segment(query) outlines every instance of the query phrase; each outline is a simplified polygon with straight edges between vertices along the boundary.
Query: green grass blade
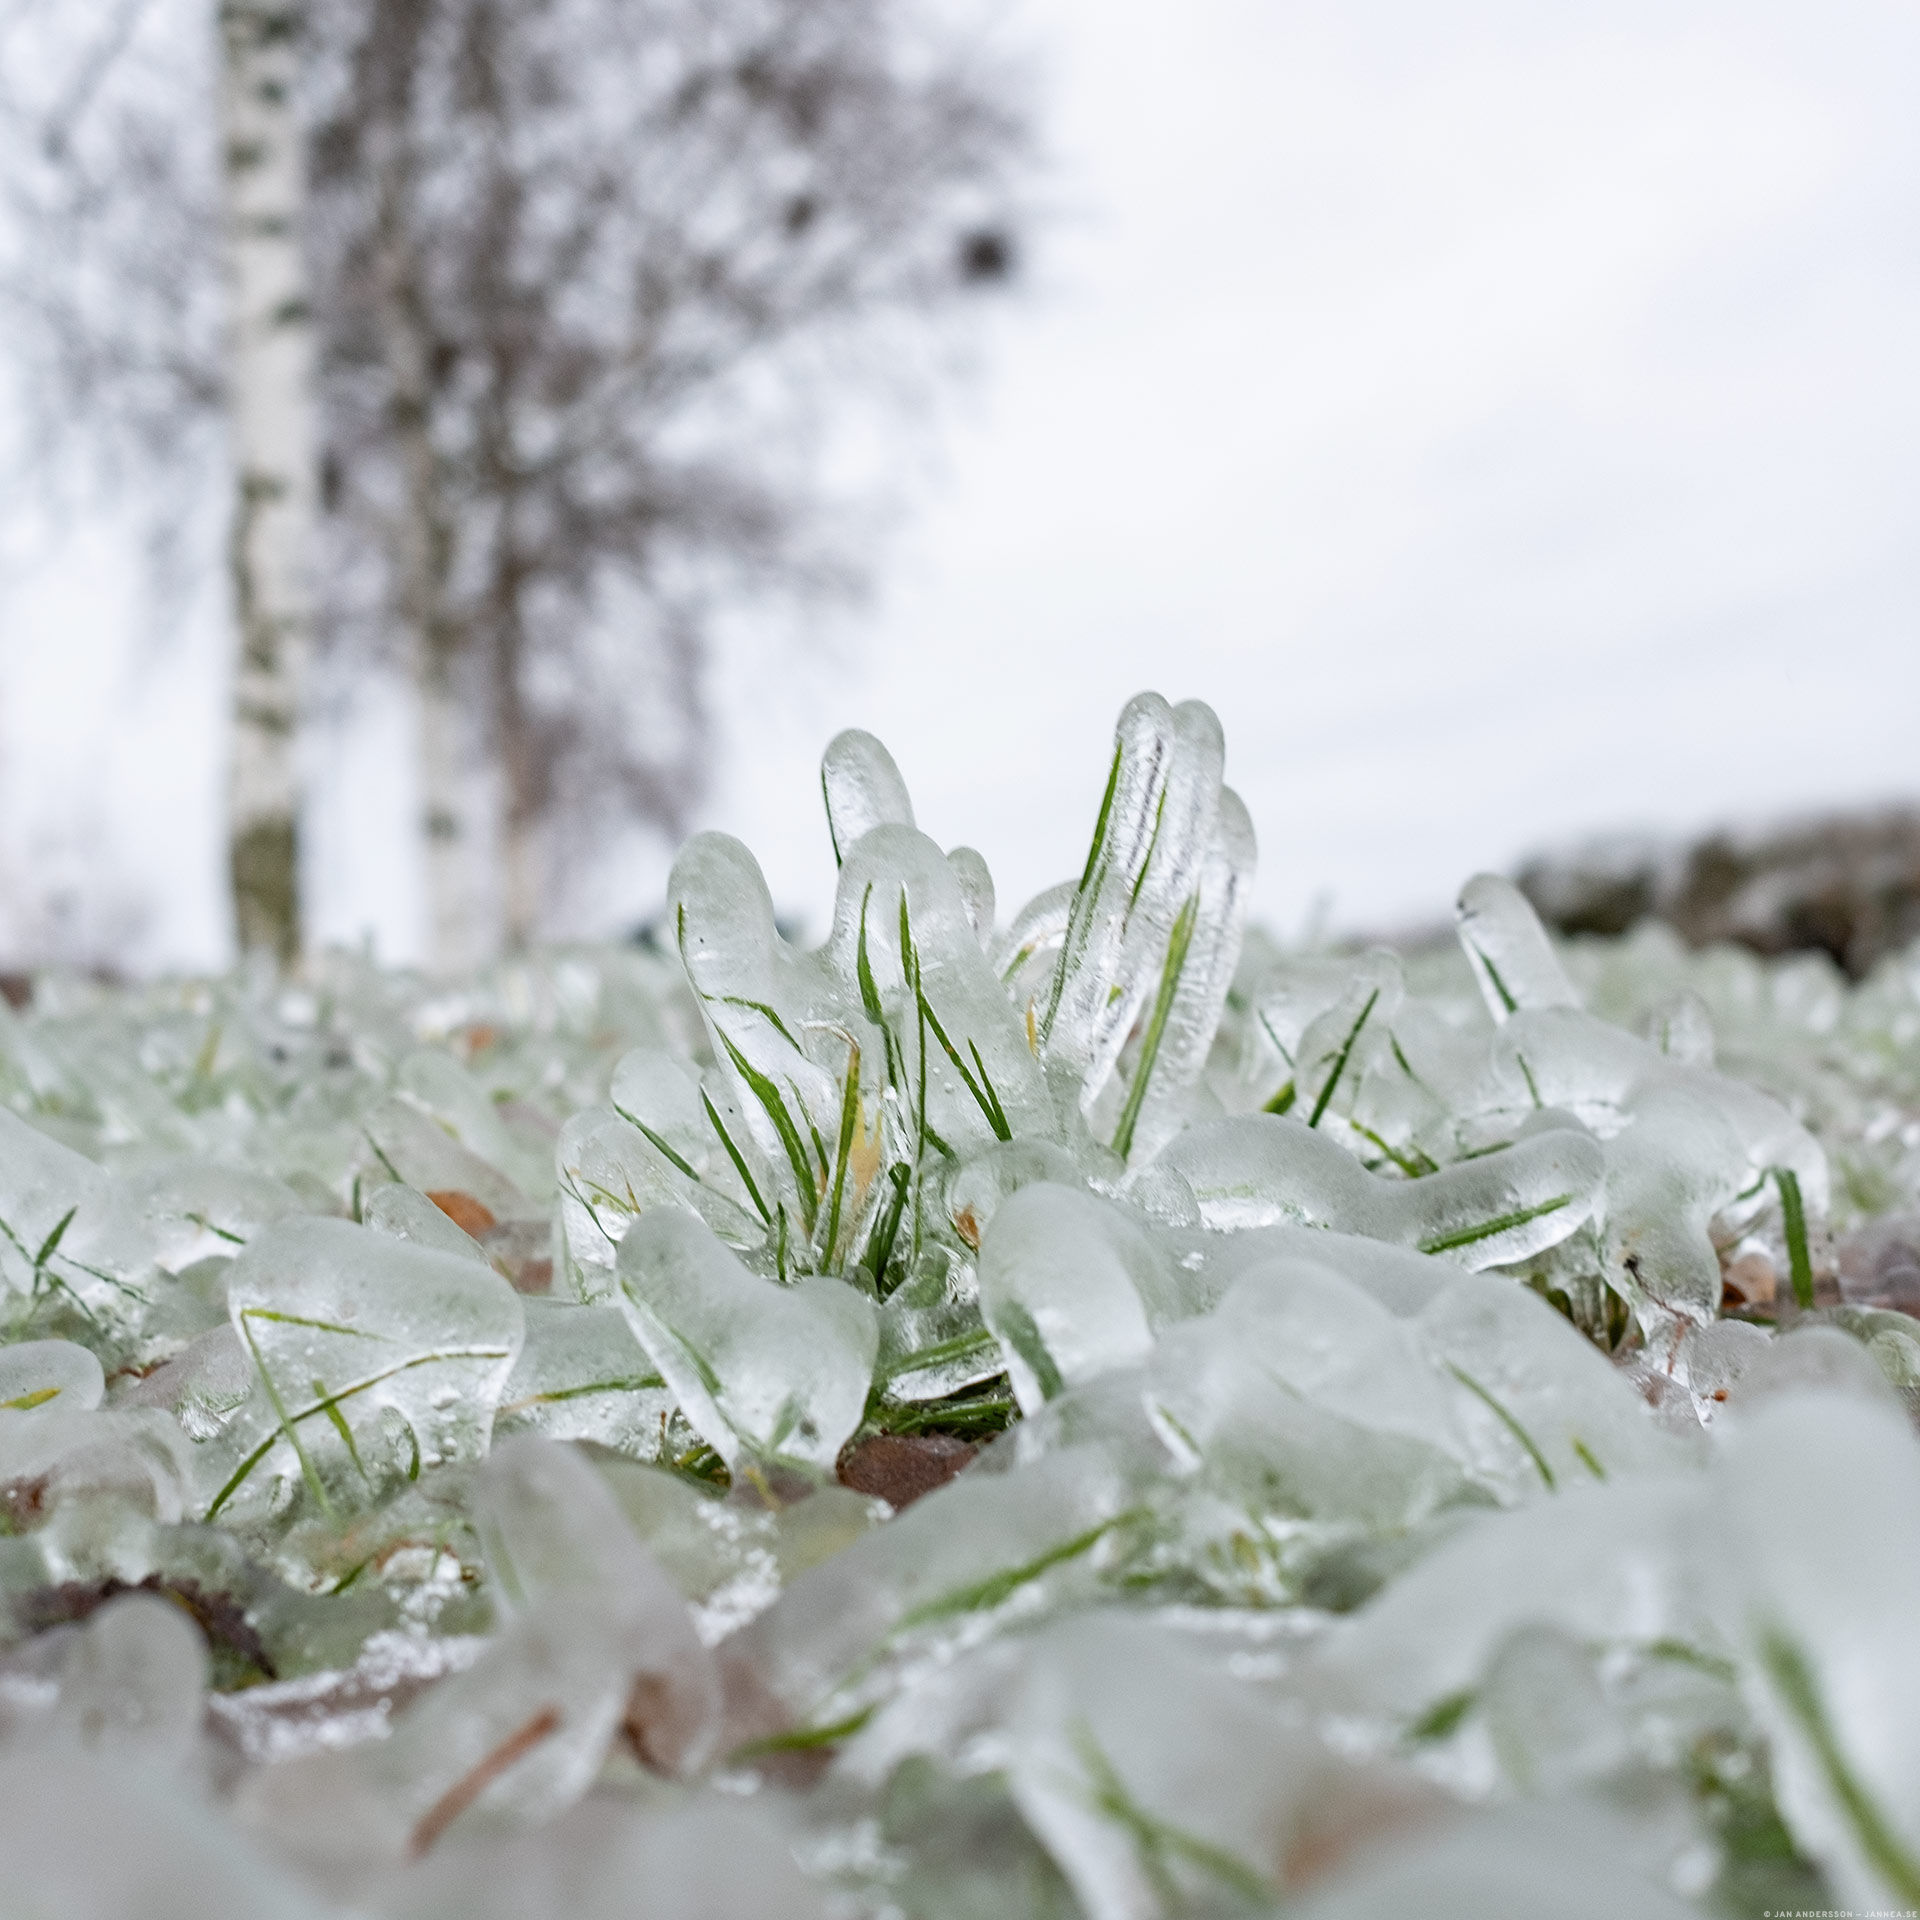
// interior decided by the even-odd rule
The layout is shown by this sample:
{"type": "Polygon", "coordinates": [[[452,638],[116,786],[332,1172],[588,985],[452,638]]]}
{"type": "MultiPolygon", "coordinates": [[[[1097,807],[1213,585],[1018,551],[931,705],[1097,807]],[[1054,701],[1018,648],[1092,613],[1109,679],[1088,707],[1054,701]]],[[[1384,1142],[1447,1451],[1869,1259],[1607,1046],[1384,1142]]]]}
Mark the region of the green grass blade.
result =
{"type": "Polygon", "coordinates": [[[1105,843],[1123,759],[1123,747],[1117,740],[1108,780],[1096,820],[1094,831],[1080,884],[1080,891],[1084,894],[1094,877],[1105,843]]]}
{"type": "Polygon", "coordinates": [[[868,941],[868,913],[873,887],[870,882],[863,895],[856,960],[856,971],[864,1011],[875,1024],[885,1027],[885,1016],[871,964],[868,941]]]}
{"type": "Polygon", "coordinates": [[[1525,1450],[1548,1490],[1557,1491],[1556,1478],[1544,1454],[1524,1427],[1496,1396],[1463,1369],[1449,1361],[1448,1369],[1461,1384],[1474,1394],[1491,1410],[1525,1450]]]}
{"type": "Polygon", "coordinates": [[[655,1372],[637,1376],[627,1375],[532,1394],[498,1407],[496,1418],[503,1419],[537,1405],[556,1404],[604,1393],[625,1393],[663,1389],[665,1384],[664,1378],[655,1372]]]}
{"type": "Polygon", "coordinates": [[[1406,1738],[1411,1743],[1426,1744],[1447,1740],[1461,1726],[1476,1704],[1477,1694],[1473,1688],[1467,1688],[1443,1696],[1434,1702],[1406,1728],[1406,1738]]]}
{"type": "Polygon", "coordinates": [[[832,803],[828,786],[826,766],[823,761],[820,774],[820,783],[823,806],[826,813],[836,870],[843,865],[843,851],[839,843],[833,819],[832,803]]]}
{"type": "Polygon", "coordinates": [[[43,1268],[57,1249],[61,1240],[78,1211],[77,1203],[63,1215],[47,1236],[33,1260],[33,1265],[36,1271],[43,1268]]]}
{"type": "Polygon", "coordinates": [[[1064,1380],[1033,1319],[1023,1305],[1012,1299],[1002,1303],[997,1317],[1005,1327],[1003,1338],[1032,1372],[1045,1400],[1052,1401],[1064,1391],[1064,1380]]]}
{"type": "Polygon", "coordinates": [[[371,1150],[392,1181],[402,1185],[409,1184],[404,1181],[397,1168],[369,1131],[364,1135],[371,1150]]]}
{"type": "Polygon", "coordinates": [[[1536,1111],[1544,1109],[1544,1103],[1540,1094],[1534,1074],[1525,1056],[1516,1050],[1515,1057],[1528,1089],[1531,1100],[1536,1111]]]}
{"type": "Polygon", "coordinates": [[[988,1116],[998,1137],[1003,1141],[1011,1138],[1011,1129],[1003,1106],[991,1080],[976,1042],[969,1038],[969,1050],[973,1056],[980,1082],[990,1105],[988,1116]]]}
{"type": "Polygon", "coordinates": [[[1484,969],[1507,1013],[1518,1012],[1518,1002],[1507,986],[1493,961],[1476,942],[1470,942],[1474,956],[1484,969]]]}
{"type": "Polygon", "coordinates": [[[1335,1058],[1333,1067],[1315,1102],[1308,1124],[1312,1128],[1317,1128],[1345,1071],[1354,1048],[1379,999],[1381,990],[1376,988],[1369,996],[1345,1038],[1335,1058]]]}
{"type": "Polygon", "coordinates": [[[614,1103],[614,1109],[625,1120],[639,1130],[651,1145],[681,1173],[697,1183],[701,1183],[701,1177],[691,1164],[682,1156],[659,1134],[631,1112],[614,1103]]]}
{"type": "Polygon", "coordinates": [[[903,886],[899,899],[899,937],[902,968],[906,984],[917,989],[920,977],[920,968],[917,950],[911,930],[909,904],[906,890],[903,886]]]}
{"type": "Polygon", "coordinates": [[[732,1139],[719,1113],[706,1089],[702,1088],[701,1092],[703,1104],[710,1122],[741,1179],[764,1225],[772,1227],[772,1215],[750,1171],[743,1155],[732,1139]]]}
{"type": "Polygon", "coordinates": [[[794,1173],[800,1194],[805,1225],[811,1232],[819,1200],[816,1179],[804,1145],[784,1099],[773,1080],[757,1068],[723,1031],[720,1037],[731,1061],[772,1122],[794,1173]]]}
{"type": "Polygon", "coordinates": [[[887,1176],[895,1191],[880,1217],[871,1246],[871,1272],[876,1294],[883,1300],[886,1296],[885,1276],[905,1206],[912,1170],[906,1162],[896,1162],[887,1169],[887,1176]]]}
{"type": "Polygon", "coordinates": [[[841,1120],[835,1158],[825,1242],[821,1254],[822,1268],[830,1268],[838,1237],[846,1178],[854,1135],[860,1112],[860,1051],[857,1043],[850,1043],[847,1073],[843,1082],[841,1120]]]}
{"type": "Polygon", "coordinates": [[[970,1039],[969,1046],[980,1069],[981,1081],[977,1081],[963,1060],[916,980],[915,988],[921,1014],[946,1054],[962,1077],[963,1082],[986,1118],[997,1139],[1004,1141],[1011,1139],[1011,1130],[997,1097],[991,1089],[991,1083],[981,1084],[987,1077],[977,1047],[970,1039]]]}
{"type": "Polygon", "coordinates": [[[750,1742],[734,1750],[729,1759],[729,1765],[780,1753],[810,1752],[841,1744],[860,1731],[877,1712],[877,1702],[860,1709],[841,1720],[825,1726],[805,1728],[773,1735],[750,1742]]]}
{"type": "Polygon", "coordinates": [[[297,1434],[295,1425],[269,1369],[261,1355],[251,1329],[250,1320],[261,1310],[244,1308],[238,1316],[240,1328],[279,1424],[298,1462],[302,1475],[322,1512],[331,1518],[334,1510],[323,1486],[297,1434]]]}
{"type": "Polygon", "coordinates": [[[1409,1179],[1421,1178],[1438,1171],[1438,1166],[1430,1157],[1416,1149],[1404,1153],[1396,1149],[1378,1133],[1360,1122],[1349,1117],[1348,1124],[1379,1151],[1409,1179]]]}
{"type": "Polygon", "coordinates": [[[1297,1065],[1293,1054],[1280,1039],[1265,1011],[1261,1010],[1257,1016],[1261,1027],[1273,1044],[1283,1060],[1290,1069],[1297,1065]]]}
{"type": "Polygon", "coordinates": [[[927,1007],[923,996],[917,996],[917,1081],[915,1097],[916,1142],[916,1164],[923,1155],[930,1131],[927,1119],[928,1068],[927,1063],[927,1007]]]}
{"type": "Polygon", "coordinates": [[[1573,1196],[1562,1193],[1530,1207],[1518,1210],[1421,1242],[1418,1251],[1428,1254],[1440,1254],[1489,1239],[1501,1233],[1552,1213],[1570,1204],[1573,1196]]]}
{"type": "Polygon", "coordinates": [[[768,1004],[739,996],[723,995],[718,997],[719,1003],[758,1013],[767,1020],[796,1051],[802,1051],[798,1042],[777,1011],[768,1004]]]}
{"type": "MultiPolygon", "coordinates": [[[[282,1426],[254,1449],[211,1501],[205,1517],[210,1522],[280,1438],[287,1438],[306,1475],[312,1470],[292,1428],[314,1416],[324,1416],[344,1402],[414,1368],[459,1359],[508,1359],[507,1348],[455,1348],[417,1355],[359,1381],[289,1416],[255,1348],[255,1363],[282,1426]]],[[[332,1512],[313,1480],[308,1478],[325,1511],[332,1512]]],[[[243,1335],[252,1349],[253,1342],[243,1326],[243,1335]]],[[[240,1317],[244,1324],[250,1310],[244,1310],[240,1317]]]]}
{"type": "Polygon", "coordinates": [[[246,1244],[244,1237],[217,1226],[204,1212],[190,1212],[185,1217],[216,1237],[236,1246],[242,1246],[246,1244]]]}
{"type": "Polygon", "coordinates": [[[1093,1808],[1129,1834],[1142,1869],[1153,1886],[1161,1910],[1170,1914],[1185,1912],[1189,1907],[1169,1862],[1176,1859],[1203,1871],[1232,1891],[1237,1900],[1269,1908],[1274,1893],[1271,1883],[1234,1854],[1150,1813],[1135,1801],[1084,1720],[1073,1729],[1073,1742],[1092,1789],[1093,1808]]]}
{"type": "Polygon", "coordinates": [[[984,1612],[1000,1605],[1015,1592],[1052,1569],[1090,1551],[1119,1521],[1115,1519],[1103,1522],[1047,1550],[1026,1563],[1001,1570],[981,1580],[933,1597],[907,1612],[899,1621],[898,1632],[960,1614],[984,1612]]]}
{"type": "Polygon", "coordinates": [[[1142,1044],[1139,1058],[1113,1141],[1113,1149],[1124,1161],[1130,1153],[1135,1130],[1161,1046],[1188,954],[1198,914],[1199,898],[1197,891],[1182,905],[1173,926],[1155,1003],[1142,1044]]]}
{"type": "Polygon", "coordinates": [[[1812,1745],[1833,1796],[1840,1803],[1863,1852],[1885,1884],[1907,1904],[1920,1907],[1920,1866],[1849,1764],[1825,1710],[1811,1666],[1795,1640],[1776,1627],[1765,1634],[1761,1649],[1764,1666],[1787,1708],[1812,1745]]]}
{"type": "Polygon", "coordinates": [[[1803,1198],[1796,1174],[1788,1168],[1778,1167],[1772,1170],[1781,1200],[1784,1233],[1788,1250],[1792,1288],[1797,1305],[1804,1311],[1810,1311],[1815,1303],[1812,1272],[1803,1198]]]}
{"type": "Polygon", "coordinates": [[[347,1325],[260,1307],[244,1309],[244,1317],[269,1323],[294,1326],[362,1339],[385,1340],[385,1336],[347,1325]]]}
{"type": "Polygon", "coordinates": [[[1147,848],[1128,898],[1127,917],[1129,921],[1137,905],[1147,877],[1151,869],[1163,825],[1168,789],[1163,786],[1155,812],[1154,823],[1147,848]]]}
{"type": "Polygon", "coordinates": [[[1050,1038],[1071,970],[1088,937],[1088,915],[1096,879],[1104,866],[1112,810],[1123,762],[1124,744],[1116,739],[1114,754],[1082,877],[1076,893],[1053,978],[1046,1010],[1037,1026],[1043,1051],[1050,1038]]]}
{"type": "Polygon", "coordinates": [[[875,1422],[884,1431],[900,1434],[914,1434],[934,1429],[945,1432],[983,1433],[989,1436],[1004,1431],[1018,1415],[1018,1403],[1006,1394],[977,1396],[953,1401],[916,1404],[905,1409],[889,1404],[875,1422]]]}
{"type": "Polygon", "coordinates": [[[370,1487],[371,1481],[362,1463],[354,1437],[336,1401],[328,1397],[328,1390],[320,1379],[315,1378],[309,1383],[322,1411],[344,1445],[355,1469],[370,1487]]]}
{"type": "Polygon", "coordinates": [[[890,1381],[927,1368],[984,1355],[998,1348],[992,1332],[982,1326],[903,1355],[880,1376],[880,1383],[883,1387],[890,1381]]]}

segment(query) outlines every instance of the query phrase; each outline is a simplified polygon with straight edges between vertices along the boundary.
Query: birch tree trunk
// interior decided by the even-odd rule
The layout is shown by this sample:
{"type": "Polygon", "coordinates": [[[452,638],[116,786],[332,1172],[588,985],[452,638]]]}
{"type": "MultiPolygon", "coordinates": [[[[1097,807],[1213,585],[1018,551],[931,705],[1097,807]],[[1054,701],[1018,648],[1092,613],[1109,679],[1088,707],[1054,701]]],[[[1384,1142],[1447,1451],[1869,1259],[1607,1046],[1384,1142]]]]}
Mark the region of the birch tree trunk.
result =
{"type": "Polygon", "coordinates": [[[449,599],[455,541],[446,472],[432,439],[433,343],[419,280],[419,260],[410,227],[414,181],[404,126],[394,126],[378,141],[379,227],[377,256],[380,344],[388,380],[388,420],[402,472],[403,504],[389,526],[388,545],[418,716],[422,851],[430,916],[430,962],[437,972],[459,972],[483,962],[495,944],[489,875],[490,838],[485,819],[485,730],[474,710],[481,680],[463,645],[462,624],[449,599]]]}
{"type": "Polygon", "coordinates": [[[296,88],[302,20],[299,0],[219,0],[225,259],[229,301],[229,400],[236,493],[229,551],[239,642],[230,798],[230,867],[238,945],[245,954],[267,951],[284,967],[299,958],[302,935],[299,900],[297,735],[312,622],[311,565],[317,497],[313,375],[313,321],[302,249],[303,157],[296,88]]]}

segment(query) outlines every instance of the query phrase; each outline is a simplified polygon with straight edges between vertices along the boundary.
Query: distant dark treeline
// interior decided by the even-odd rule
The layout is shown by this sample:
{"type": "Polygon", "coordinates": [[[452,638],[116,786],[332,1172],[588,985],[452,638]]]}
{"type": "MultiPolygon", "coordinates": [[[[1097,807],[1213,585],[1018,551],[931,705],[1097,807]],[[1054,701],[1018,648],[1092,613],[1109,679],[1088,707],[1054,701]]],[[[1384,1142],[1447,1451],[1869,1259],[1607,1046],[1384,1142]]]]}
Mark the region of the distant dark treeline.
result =
{"type": "Polygon", "coordinates": [[[1619,934],[1650,915],[1668,922],[1693,946],[1728,940],[1767,955],[1806,950],[1825,951],[1856,980],[1882,959],[1920,937],[1920,808],[1891,807],[1825,815],[1753,832],[1719,831],[1687,846],[1617,839],[1535,857],[1522,865],[1517,882],[1546,920],[1563,934],[1619,934]]]}

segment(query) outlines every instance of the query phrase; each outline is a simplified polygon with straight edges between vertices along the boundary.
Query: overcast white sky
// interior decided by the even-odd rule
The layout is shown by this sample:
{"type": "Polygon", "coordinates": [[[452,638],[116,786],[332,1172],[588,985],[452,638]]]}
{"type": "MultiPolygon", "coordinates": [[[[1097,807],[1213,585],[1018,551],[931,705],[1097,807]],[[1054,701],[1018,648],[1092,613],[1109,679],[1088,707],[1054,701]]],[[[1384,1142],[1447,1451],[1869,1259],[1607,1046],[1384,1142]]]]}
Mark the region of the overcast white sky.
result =
{"type": "MultiPolygon", "coordinates": [[[[728,735],[709,815],[760,852],[777,898],[821,918],[832,866],[814,795],[818,749],[839,725],[868,725],[894,747],[928,830],[986,853],[1007,906],[1080,864],[1119,705],[1141,685],[1214,702],[1262,843],[1258,912],[1291,926],[1325,893],[1339,923],[1375,926],[1432,916],[1466,873],[1586,830],[1699,825],[1920,790],[1920,15],[1909,1],[1246,0],[1013,0],[1013,21],[1046,54],[1061,216],[946,448],[943,477],[892,550],[876,602],[809,656],[737,647],[714,682],[728,735]]],[[[18,581],[0,641],[0,874],[65,861],[79,911],[106,922],[150,895],[140,958],[202,964],[220,954],[217,636],[204,624],[158,661],[132,659],[130,581],[104,531],[63,572],[18,581]]],[[[405,958],[420,934],[398,819],[401,720],[386,716],[334,754],[314,835],[319,922],[405,958]]]]}

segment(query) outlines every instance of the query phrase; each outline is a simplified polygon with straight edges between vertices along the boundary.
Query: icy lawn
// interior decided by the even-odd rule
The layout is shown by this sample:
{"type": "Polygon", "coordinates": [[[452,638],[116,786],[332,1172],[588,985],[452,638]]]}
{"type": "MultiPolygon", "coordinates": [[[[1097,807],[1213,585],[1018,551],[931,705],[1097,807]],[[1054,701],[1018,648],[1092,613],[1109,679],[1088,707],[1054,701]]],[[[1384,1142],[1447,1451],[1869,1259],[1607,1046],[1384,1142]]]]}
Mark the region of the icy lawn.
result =
{"type": "Polygon", "coordinates": [[[704,835],[674,869],[665,950],[557,953],[448,989],[330,957],[294,988],[251,978],[114,992],[54,979],[0,1025],[0,1607],[0,1907],[9,1914],[772,1920],[836,1913],[952,1920],[1028,1915],[1610,1916],[1920,1903],[1920,1159],[1920,952],[1850,989],[1827,963],[1687,953],[1659,930],[1556,951],[1507,883],[1469,882],[1454,955],[1286,954],[1242,929],[1255,852],[1211,712],[1143,696],[1124,713],[1085,871],[1001,922],[980,856],[926,840],[879,743],[843,734],[822,769],[840,892],[825,946],[793,951],[745,848],[704,835]]]}

